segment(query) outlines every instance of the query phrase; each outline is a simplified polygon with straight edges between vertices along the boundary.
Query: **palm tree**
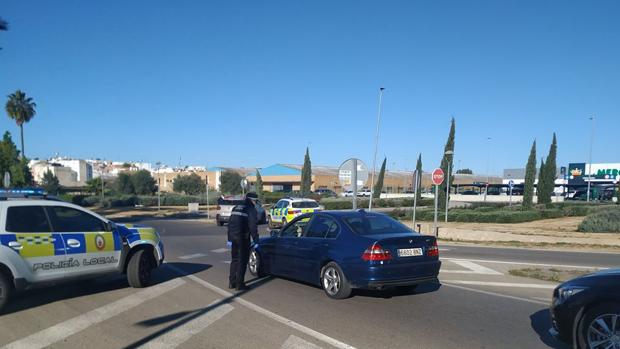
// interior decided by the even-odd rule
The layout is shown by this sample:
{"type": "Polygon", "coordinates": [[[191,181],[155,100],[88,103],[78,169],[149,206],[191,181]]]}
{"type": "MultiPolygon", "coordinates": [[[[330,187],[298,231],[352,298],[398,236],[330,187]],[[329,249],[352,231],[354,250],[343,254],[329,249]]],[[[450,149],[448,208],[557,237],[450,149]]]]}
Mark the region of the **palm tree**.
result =
{"type": "Polygon", "coordinates": [[[16,92],[8,96],[8,100],[5,107],[7,113],[10,118],[13,119],[20,128],[21,142],[21,152],[20,156],[22,159],[25,155],[24,152],[24,148],[23,125],[31,120],[36,113],[36,105],[30,97],[26,97],[25,93],[19,90],[16,91],[16,92]]]}

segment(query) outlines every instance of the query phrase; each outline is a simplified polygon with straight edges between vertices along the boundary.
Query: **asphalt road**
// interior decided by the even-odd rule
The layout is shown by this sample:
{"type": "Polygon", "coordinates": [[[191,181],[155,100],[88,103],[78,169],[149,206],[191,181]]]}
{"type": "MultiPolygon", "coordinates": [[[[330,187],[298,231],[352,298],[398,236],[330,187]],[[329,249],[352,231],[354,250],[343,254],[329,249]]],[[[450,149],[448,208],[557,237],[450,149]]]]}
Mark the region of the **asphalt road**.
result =
{"type": "Polygon", "coordinates": [[[166,247],[167,263],[156,272],[156,284],[146,289],[130,289],[123,277],[113,276],[29,291],[13,299],[5,315],[0,318],[0,345],[15,348],[59,347],[66,348],[176,348],[502,348],[564,348],[548,336],[549,321],[547,307],[554,284],[509,276],[507,271],[520,263],[569,265],[585,268],[618,265],[618,255],[590,253],[533,251],[528,250],[450,245],[441,245],[440,251],[443,262],[440,285],[428,285],[411,294],[394,292],[358,292],[347,300],[331,300],[318,288],[293,281],[270,277],[250,281],[252,287],[248,292],[232,293],[226,289],[230,256],[226,246],[226,228],[191,220],[158,220],[141,222],[156,227],[161,233],[166,247]]]}

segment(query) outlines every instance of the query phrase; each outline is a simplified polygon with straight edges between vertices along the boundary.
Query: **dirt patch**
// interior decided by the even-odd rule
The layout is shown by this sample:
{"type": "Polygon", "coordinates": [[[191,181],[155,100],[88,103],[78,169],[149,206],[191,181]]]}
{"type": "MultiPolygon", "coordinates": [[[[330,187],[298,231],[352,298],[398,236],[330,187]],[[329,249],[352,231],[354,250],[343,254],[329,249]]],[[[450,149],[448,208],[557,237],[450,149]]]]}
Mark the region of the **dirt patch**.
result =
{"type": "Polygon", "coordinates": [[[593,270],[577,270],[554,268],[523,268],[521,269],[513,269],[509,270],[509,273],[514,276],[525,277],[541,280],[555,282],[563,282],[574,278],[580,276],[594,272],[593,270]]]}

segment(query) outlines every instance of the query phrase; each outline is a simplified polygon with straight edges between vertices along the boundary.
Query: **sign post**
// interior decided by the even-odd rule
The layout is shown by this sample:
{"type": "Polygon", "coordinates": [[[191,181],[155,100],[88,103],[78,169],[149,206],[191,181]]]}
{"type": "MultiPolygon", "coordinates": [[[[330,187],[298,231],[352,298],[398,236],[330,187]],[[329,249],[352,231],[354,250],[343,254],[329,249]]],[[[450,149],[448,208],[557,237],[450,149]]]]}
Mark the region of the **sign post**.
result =
{"type": "Polygon", "coordinates": [[[514,182],[513,180],[509,180],[508,184],[509,186],[509,206],[513,205],[512,204],[512,196],[513,192],[514,182]]]}
{"type": "Polygon", "coordinates": [[[207,213],[207,219],[210,219],[209,208],[209,188],[208,175],[208,171],[206,171],[205,174],[206,195],[207,213]]]}
{"type": "Polygon", "coordinates": [[[352,208],[357,210],[357,191],[362,188],[368,179],[369,174],[366,165],[360,159],[354,158],[350,158],[341,164],[338,171],[338,179],[345,192],[352,191],[353,195],[352,200],[352,208]]]}
{"type": "Polygon", "coordinates": [[[434,196],[435,200],[434,205],[434,216],[433,231],[436,237],[438,236],[438,229],[437,225],[438,215],[438,203],[439,185],[443,184],[445,174],[441,168],[436,168],[432,173],[432,181],[435,186],[435,191],[434,196]]]}
{"type": "Polygon", "coordinates": [[[414,173],[414,193],[413,214],[413,222],[412,220],[413,225],[412,226],[414,231],[415,231],[416,217],[417,199],[418,193],[419,187],[418,189],[419,183],[419,172],[416,170],[414,173]]]}

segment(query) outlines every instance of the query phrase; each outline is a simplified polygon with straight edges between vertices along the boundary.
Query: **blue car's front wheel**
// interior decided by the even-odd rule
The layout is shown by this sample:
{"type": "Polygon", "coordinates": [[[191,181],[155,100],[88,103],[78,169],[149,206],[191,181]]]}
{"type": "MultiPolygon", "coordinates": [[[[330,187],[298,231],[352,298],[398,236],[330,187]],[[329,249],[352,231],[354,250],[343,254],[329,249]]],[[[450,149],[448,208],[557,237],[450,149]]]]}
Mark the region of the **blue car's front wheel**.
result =
{"type": "Polygon", "coordinates": [[[351,294],[352,290],[349,283],[341,269],[336,262],[330,262],[322,269],[321,278],[321,285],[326,294],[331,298],[336,299],[343,299],[348,298],[351,294]]]}
{"type": "Polygon", "coordinates": [[[265,275],[263,271],[263,269],[261,265],[261,258],[259,252],[255,249],[253,248],[250,253],[250,254],[248,262],[248,268],[251,274],[256,277],[262,277],[265,275]]]}

